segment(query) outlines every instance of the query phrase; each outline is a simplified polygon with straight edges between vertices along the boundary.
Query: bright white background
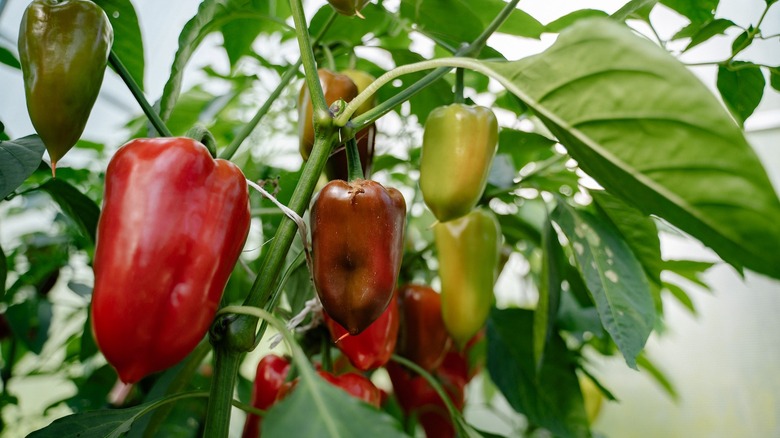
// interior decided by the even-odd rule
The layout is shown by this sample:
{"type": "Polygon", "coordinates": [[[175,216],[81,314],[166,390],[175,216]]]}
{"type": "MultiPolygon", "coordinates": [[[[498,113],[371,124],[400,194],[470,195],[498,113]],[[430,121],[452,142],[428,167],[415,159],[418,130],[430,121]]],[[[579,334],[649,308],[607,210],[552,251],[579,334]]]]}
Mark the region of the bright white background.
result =
{"type": "MultiPolygon", "coordinates": [[[[653,335],[647,345],[647,354],[669,377],[680,395],[675,403],[646,374],[629,370],[621,359],[593,363],[602,382],[620,398],[620,403],[607,403],[594,429],[611,437],[780,437],[780,282],[749,273],[742,280],[731,267],[719,264],[705,276],[714,289],[712,293],[694,289],[691,295],[699,314],[694,317],[673,300],[665,302],[667,330],[662,336],[653,335]]],[[[145,48],[147,97],[152,101],[160,96],[176,49],[179,30],[197,10],[198,0],[167,1],[133,0],[141,25],[145,48]]],[[[112,150],[127,136],[121,129],[130,114],[141,113],[135,102],[118,77],[109,70],[83,138],[107,143],[112,150]]],[[[748,137],[769,172],[776,188],[780,186],[780,94],[768,88],[761,106],[746,124],[748,137]]],[[[33,133],[25,108],[21,72],[0,64],[0,118],[13,138],[33,133]]],[[[545,24],[575,9],[592,8],[614,13],[626,0],[523,0],[519,6],[545,24]]],[[[20,415],[20,424],[6,436],[22,436],[36,424],[24,415],[74,389],[51,387],[49,383],[33,381],[15,386],[13,392],[22,395],[22,409],[13,409],[13,415],[20,415]]],[[[226,71],[227,62],[216,35],[208,39],[196,53],[185,77],[184,90],[202,79],[196,67],[211,64],[219,71],[226,71]]],[[[721,0],[717,14],[745,27],[756,22],[765,6],[764,0],[721,0]]],[[[0,1],[0,44],[5,47],[15,47],[20,17],[29,0],[0,1]]],[[[544,35],[541,41],[519,40],[496,36],[490,41],[512,60],[543,50],[555,40],[553,35],[544,35]]],[[[664,257],[716,260],[712,253],[693,241],[667,235],[662,241],[664,257]]],[[[737,31],[730,30],[727,37],[719,37],[690,51],[682,58],[686,63],[723,60],[737,31]]],[[[780,45],[776,39],[756,43],[739,58],[780,66],[780,45]]],[[[651,17],[662,37],[668,38],[687,22],[673,12],[658,6],[651,17]]],[[[523,294],[518,272],[503,275],[499,283],[500,295],[512,300],[523,294]]],[[[467,412],[469,418],[487,429],[501,430],[501,425],[477,408],[467,412]]],[[[762,24],[766,34],[780,34],[780,5],[776,5],[762,24]]],[[[715,83],[715,67],[698,67],[693,70],[710,87],[715,83]]],[[[308,17],[325,0],[306,1],[308,17]]],[[[8,241],[10,231],[0,223],[0,243],[8,241]]],[[[85,157],[72,153],[74,162],[85,157]]],[[[389,6],[399,2],[390,0],[384,3],[389,6]]],[[[521,270],[520,262],[512,265],[521,270]]]]}

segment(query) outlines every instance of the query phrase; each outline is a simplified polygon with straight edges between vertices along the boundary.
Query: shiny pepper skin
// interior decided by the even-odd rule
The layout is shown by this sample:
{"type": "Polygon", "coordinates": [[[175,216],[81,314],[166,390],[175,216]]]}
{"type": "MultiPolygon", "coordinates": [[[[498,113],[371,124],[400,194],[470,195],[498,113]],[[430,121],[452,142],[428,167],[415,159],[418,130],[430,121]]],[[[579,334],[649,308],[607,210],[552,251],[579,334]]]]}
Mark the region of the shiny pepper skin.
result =
{"type": "Polygon", "coordinates": [[[440,222],[444,222],[464,216],[475,207],[485,189],[491,164],[497,150],[498,128],[496,117],[490,109],[483,107],[454,104],[437,108],[430,113],[425,124],[420,167],[420,189],[426,204],[440,222]]]}
{"type": "Polygon", "coordinates": [[[311,225],[313,256],[313,278],[318,295],[326,312],[353,336],[363,331],[385,311],[393,296],[402,256],[406,208],[404,199],[400,192],[392,188],[385,189],[380,183],[367,180],[357,179],[350,182],[336,180],[327,184],[315,198],[311,212],[311,225]]]}
{"type": "Polygon", "coordinates": [[[135,139],[119,149],[109,163],[106,174],[104,202],[98,225],[94,263],[95,283],[91,309],[93,331],[99,348],[125,383],[134,383],[149,374],[163,370],[177,363],[193,350],[206,333],[214,317],[226,283],[242,249],[249,230],[250,213],[246,180],[239,168],[228,161],[212,158],[204,145],[189,138],[135,139]]]}
{"type": "Polygon", "coordinates": [[[340,14],[347,16],[352,16],[357,15],[362,17],[359,12],[368,4],[370,0],[327,0],[330,5],[340,14]]]}
{"type": "Polygon", "coordinates": [[[390,303],[380,317],[359,334],[354,336],[349,336],[347,330],[327,315],[327,311],[322,313],[332,339],[336,341],[336,345],[349,360],[354,367],[362,371],[372,370],[380,367],[387,363],[395,350],[399,327],[399,308],[397,300],[392,299],[390,303]]]}
{"type": "Polygon", "coordinates": [[[101,86],[113,40],[113,30],[106,15],[101,8],[91,1],[81,0],[33,0],[26,9],[21,22],[18,47],[23,74],[28,112],[33,125],[48,150],[52,164],[52,173],[56,171],[56,163],[75,145],[83,131],[101,86]]]}
{"type": "Polygon", "coordinates": [[[401,311],[401,324],[397,349],[398,354],[409,359],[427,371],[431,371],[438,367],[451,344],[451,339],[444,325],[442,317],[440,294],[429,287],[420,285],[406,285],[399,290],[399,296],[401,311]]]}
{"type": "Polygon", "coordinates": [[[501,243],[501,233],[499,224],[494,214],[486,209],[476,209],[464,217],[449,222],[439,223],[434,227],[434,238],[439,260],[439,273],[441,280],[442,315],[444,323],[449,333],[458,346],[463,346],[484,326],[494,299],[493,287],[496,279],[501,243]]]}
{"type": "MultiPolygon", "coordinates": [[[[258,364],[251,397],[251,405],[257,409],[268,410],[275,402],[282,385],[284,385],[290,369],[290,362],[286,359],[276,355],[271,354],[262,358],[258,364]]],[[[260,431],[261,417],[248,413],[242,435],[242,438],[256,438],[260,436],[260,431]]]]}

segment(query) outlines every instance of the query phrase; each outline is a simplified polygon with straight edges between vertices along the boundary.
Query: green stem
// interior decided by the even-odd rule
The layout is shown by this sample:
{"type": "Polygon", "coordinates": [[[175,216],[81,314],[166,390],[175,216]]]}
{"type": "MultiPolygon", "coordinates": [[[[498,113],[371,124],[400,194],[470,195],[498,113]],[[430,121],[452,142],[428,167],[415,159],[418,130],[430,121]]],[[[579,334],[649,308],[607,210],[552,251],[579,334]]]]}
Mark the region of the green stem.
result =
{"type": "Polygon", "coordinates": [[[748,35],[747,36],[739,47],[734,50],[731,56],[725,63],[726,65],[730,62],[743,50],[750,44],[755,37],[760,31],[760,27],[767,14],[769,9],[771,6],[770,2],[767,2],[766,6],[763,11],[756,25],[752,31],[748,31],[748,35]]]}
{"type": "Polygon", "coordinates": [[[351,137],[346,144],[346,150],[348,170],[348,180],[351,181],[364,178],[360,157],[355,137],[351,137]]]}
{"type": "MultiPolygon", "coordinates": [[[[449,72],[452,68],[442,67],[431,72],[411,86],[369,111],[353,119],[351,123],[355,130],[359,130],[372,123],[385,114],[449,72]]],[[[520,0],[511,0],[494,19],[486,29],[469,45],[462,48],[456,52],[454,56],[472,56],[479,53],[489,37],[502,25],[514,10],[520,0]]],[[[344,126],[354,112],[360,105],[353,106],[351,101],[345,112],[336,121],[336,126],[344,126]]],[[[369,85],[353,102],[361,98],[361,103],[371,98],[379,87],[373,88],[369,85]]]]}
{"type": "MultiPolygon", "coordinates": [[[[245,125],[242,128],[230,144],[220,153],[220,158],[225,159],[231,159],[237,151],[241,145],[256,127],[262,119],[268,112],[273,104],[292,79],[294,78],[302,63],[302,58],[299,58],[296,63],[290,66],[280,79],[280,82],[251,120],[245,125]]],[[[314,39],[315,42],[319,41],[325,34],[335,20],[337,14],[334,9],[331,13],[326,22],[314,39]]]]}
{"type": "Polygon", "coordinates": [[[330,118],[322,87],[319,81],[315,59],[312,48],[312,44],[307,31],[306,19],[303,9],[301,0],[290,0],[292,14],[297,32],[297,37],[298,41],[307,84],[313,108],[313,113],[315,126],[323,124],[325,120],[330,118]]]}
{"type": "Polygon", "coordinates": [[[459,67],[456,71],[455,95],[454,99],[454,103],[460,104],[464,103],[464,69],[459,67]]]}
{"type": "Polygon", "coordinates": [[[116,72],[123,80],[141,107],[143,111],[158,133],[165,137],[173,137],[170,131],[157,113],[148,102],[140,88],[135,82],[129,72],[112,49],[109,55],[109,62],[116,72]]]}
{"type": "Polygon", "coordinates": [[[332,71],[336,71],[336,66],[335,59],[333,53],[328,45],[322,45],[321,47],[325,58],[327,67],[332,71]]]}
{"type": "Polygon", "coordinates": [[[212,133],[206,128],[199,124],[197,124],[185,133],[185,137],[193,139],[203,144],[208,149],[210,154],[211,154],[212,158],[216,158],[216,150],[217,148],[216,141],[212,133]]]}
{"type": "Polygon", "coordinates": [[[227,437],[229,433],[231,410],[231,403],[233,399],[233,389],[241,358],[240,354],[217,345],[215,349],[215,367],[209,395],[209,399],[203,436],[212,437],[227,437]]]}
{"type": "Polygon", "coordinates": [[[394,361],[409,368],[416,373],[423,377],[436,392],[443,401],[450,415],[453,425],[457,425],[457,419],[460,414],[449,396],[444,390],[438,380],[437,380],[429,373],[415,363],[394,353],[391,358],[394,361]]]}

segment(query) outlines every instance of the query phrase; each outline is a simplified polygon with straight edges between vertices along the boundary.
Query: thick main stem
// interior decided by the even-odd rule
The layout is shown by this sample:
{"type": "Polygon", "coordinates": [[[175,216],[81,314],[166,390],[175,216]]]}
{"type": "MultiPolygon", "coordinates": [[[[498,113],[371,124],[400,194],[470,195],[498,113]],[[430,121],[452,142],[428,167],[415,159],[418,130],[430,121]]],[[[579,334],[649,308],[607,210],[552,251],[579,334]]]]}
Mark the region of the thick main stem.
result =
{"type": "Polygon", "coordinates": [[[223,347],[218,344],[215,348],[215,364],[214,375],[211,385],[204,429],[204,436],[211,437],[227,437],[229,433],[230,420],[233,396],[233,389],[241,358],[241,354],[223,347]]]}

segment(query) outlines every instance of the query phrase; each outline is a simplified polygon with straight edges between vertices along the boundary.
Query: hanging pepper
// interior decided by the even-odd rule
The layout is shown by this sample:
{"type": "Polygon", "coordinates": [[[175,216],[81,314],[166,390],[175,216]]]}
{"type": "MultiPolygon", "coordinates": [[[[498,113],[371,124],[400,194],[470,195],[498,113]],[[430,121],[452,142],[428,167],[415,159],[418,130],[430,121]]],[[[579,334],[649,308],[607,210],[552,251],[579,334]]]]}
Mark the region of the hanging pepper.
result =
{"type": "Polygon", "coordinates": [[[475,207],[485,189],[491,164],[497,150],[498,130],[497,120],[491,110],[484,107],[454,104],[434,109],[428,116],[424,130],[420,170],[420,187],[424,201],[439,221],[444,222],[464,216],[475,207]]]}
{"type": "Polygon", "coordinates": [[[311,225],[313,256],[313,277],[318,295],[327,314],[354,336],[363,331],[384,312],[392,298],[401,262],[406,209],[405,201],[401,193],[392,188],[386,188],[374,181],[357,179],[350,182],[336,180],[327,184],[315,198],[311,212],[311,225]]]}
{"type": "Polygon", "coordinates": [[[227,281],[241,251],[249,229],[250,215],[246,180],[238,167],[228,161],[212,158],[204,145],[189,138],[135,139],[121,147],[110,161],[106,172],[105,195],[97,230],[97,240],[94,261],[95,283],[91,309],[93,329],[98,346],[124,382],[133,383],[149,374],[172,366],[189,354],[203,337],[213,319],[227,281]]]}
{"type": "Polygon", "coordinates": [[[493,289],[499,257],[501,241],[500,227],[494,214],[488,210],[476,209],[464,217],[448,222],[438,223],[434,228],[434,237],[439,259],[439,272],[441,283],[442,317],[449,333],[458,346],[462,346],[478,332],[485,323],[494,300],[493,289]]]}
{"type": "Polygon", "coordinates": [[[399,308],[397,300],[391,299],[390,303],[380,317],[359,334],[354,336],[349,336],[347,330],[327,315],[327,311],[322,313],[332,339],[336,341],[336,345],[349,360],[354,367],[362,371],[378,368],[387,363],[395,350],[397,337],[399,329],[399,308]]]}
{"type": "Polygon", "coordinates": [[[431,371],[438,367],[451,343],[451,340],[442,320],[441,300],[440,294],[429,287],[420,285],[406,285],[400,289],[399,294],[401,313],[401,325],[397,350],[398,354],[411,360],[427,371],[431,371]]]}
{"type": "MultiPolygon", "coordinates": [[[[276,355],[272,354],[262,358],[258,364],[251,397],[251,405],[256,408],[265,411],[269,409],[275,402],[280,389],[285,382],[290,369],[290,362],[286,359],[276,355]]],[[[261,417],[248,413],[242,435],[242,438],[256,438],[260,436],[261,417]]]]}
{"type": "MultiPolygon", "coordinates": [[[[374,122],[355,134],[362,168],[366,178],[369,178],[374,153],[375,139],[377,131],[374,122]]],[[[325,170],[327,177],[331,180],[337,179],[348,180],[347,154],[345,150],[341,150],[332,154],[326,164],[325,170]]],[[[350,78],[356,86],[358,94],[364,91],[370,84],[374,82],[375,78],[367,73],[357,70],[346,70],[341,73],[350,78]]],[[[374,107],[377,102],[372,98],[361,105],[355,112],[353,116],[358,116],[366,112],[374,107]]]]}
{"type": "Polygon", "coordinates": [[[81,0],[35,0],[27,6],[21,21],[18,44],[21,65],[23,74],[28,112],[32,123],[49,153],[54,175],[57,162],[74,146],[83,132],[90,113],[99,93],[113,40],[113,30],[107,17],[101,8],[91,1],[81,0]]]}

